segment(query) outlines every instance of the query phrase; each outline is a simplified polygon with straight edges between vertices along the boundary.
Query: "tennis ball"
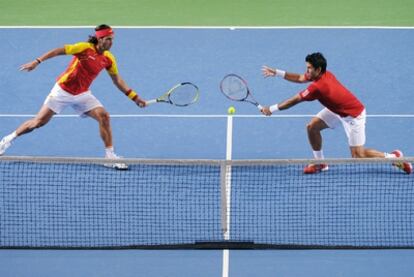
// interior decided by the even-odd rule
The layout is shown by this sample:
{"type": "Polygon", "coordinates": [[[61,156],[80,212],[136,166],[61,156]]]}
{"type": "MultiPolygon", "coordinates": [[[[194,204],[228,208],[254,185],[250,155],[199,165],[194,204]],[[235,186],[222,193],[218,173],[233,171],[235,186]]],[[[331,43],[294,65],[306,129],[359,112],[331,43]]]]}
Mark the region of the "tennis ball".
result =
{"type": "Polygon", "coordinates": [[[235,110],[234,106],[230,106],[228,109],[228,114],[231,115],[235,113],[236,112],[236,108],[235,110]]]}

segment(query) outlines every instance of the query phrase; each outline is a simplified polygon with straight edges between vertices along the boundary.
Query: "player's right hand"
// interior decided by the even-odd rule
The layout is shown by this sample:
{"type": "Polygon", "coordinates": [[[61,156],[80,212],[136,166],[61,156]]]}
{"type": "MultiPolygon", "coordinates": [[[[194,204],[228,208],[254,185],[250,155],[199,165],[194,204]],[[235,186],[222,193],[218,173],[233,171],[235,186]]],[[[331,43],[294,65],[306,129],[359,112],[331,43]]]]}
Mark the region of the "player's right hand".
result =
{"type": "Polygon", "coordinates": [[[20,66],[20,71],[31,71],[36,68],[39,64],[40,63],[36,60],[30,62],[20,66]]]}
{"type": "Polygon", "coordinates": [[[271,116],[272,114],[272,113],[269,108],[269,107],[266,106],[261,109],[262,114],[266,115],[267,116],[271,116]]]}

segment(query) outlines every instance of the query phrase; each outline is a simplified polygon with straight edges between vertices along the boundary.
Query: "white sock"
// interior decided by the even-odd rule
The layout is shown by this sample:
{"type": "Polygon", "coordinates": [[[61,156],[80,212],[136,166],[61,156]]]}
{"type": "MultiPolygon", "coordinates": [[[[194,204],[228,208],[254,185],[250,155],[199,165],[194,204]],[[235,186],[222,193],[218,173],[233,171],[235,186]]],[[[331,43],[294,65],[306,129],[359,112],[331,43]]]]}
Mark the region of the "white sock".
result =
{"type": "Polygon", "coordinates": [[[105,156],[109,158],[113,158],[115,155],[114,151],[114,147],[110,146],[112,147],[105,148],[105,156]]]}
{"type": "Polygon", "coordinates": [[[385,158],[396,158],[396,155],[394,154],[389,153],[385,152],[384,153],[385,158]]]}
{"type": "Polygon", "coordinates": [[[324,159],[324,157],[323,150],[319,150],[321,151],[313,151],[314,158],[317,159],[324,159]]]}
{"type": "Polygon", "coordinates": [[[17,137],[17,135],[15,131],[5,137],[4,138],[6,141],[11,142],[17,137]]]}

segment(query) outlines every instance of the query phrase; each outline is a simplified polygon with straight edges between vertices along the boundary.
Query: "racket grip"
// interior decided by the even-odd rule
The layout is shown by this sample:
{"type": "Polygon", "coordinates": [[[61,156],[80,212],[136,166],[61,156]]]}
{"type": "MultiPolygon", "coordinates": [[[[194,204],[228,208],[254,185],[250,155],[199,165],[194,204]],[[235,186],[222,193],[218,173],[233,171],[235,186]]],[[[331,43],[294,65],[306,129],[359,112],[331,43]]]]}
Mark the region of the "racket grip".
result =
{"type": "Polygon", "coordinates": [[[155,103],[158,101],[155,99],[150,100],[146,101],[146,105],[150,105],[155,103]]]}
{"type": "Polygon", "coordinates": [[[263,106],[259,104],[258,103],[257,108],[261,111],[263,108],[263,106]]]}

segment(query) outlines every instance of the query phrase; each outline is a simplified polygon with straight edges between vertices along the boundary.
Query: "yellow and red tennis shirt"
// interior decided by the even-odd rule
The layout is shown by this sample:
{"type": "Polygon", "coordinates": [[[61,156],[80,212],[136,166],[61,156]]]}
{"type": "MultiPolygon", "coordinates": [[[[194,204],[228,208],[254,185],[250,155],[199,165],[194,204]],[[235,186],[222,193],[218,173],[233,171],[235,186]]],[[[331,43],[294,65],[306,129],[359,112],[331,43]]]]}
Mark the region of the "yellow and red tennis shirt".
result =
{"type": "Polygon", "coordinates": [[[65,45],[64,47],[66,55],[72,55],[74,56],[67,69],[56,79],[61,88],[73,95],[77,95],[89,90],[89,88],[92,82],[104,68],[112,75],[118,75],[118,70],[115,58],[109,51],[104,51],[102,54],[98,53],[93,43],[84,42],[80,42],[72,45],[65,45]]]}

